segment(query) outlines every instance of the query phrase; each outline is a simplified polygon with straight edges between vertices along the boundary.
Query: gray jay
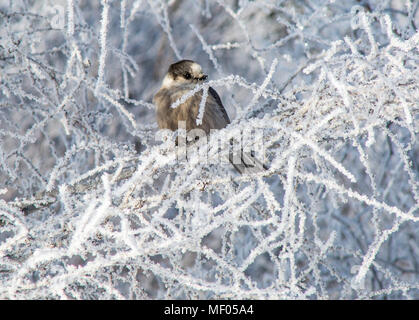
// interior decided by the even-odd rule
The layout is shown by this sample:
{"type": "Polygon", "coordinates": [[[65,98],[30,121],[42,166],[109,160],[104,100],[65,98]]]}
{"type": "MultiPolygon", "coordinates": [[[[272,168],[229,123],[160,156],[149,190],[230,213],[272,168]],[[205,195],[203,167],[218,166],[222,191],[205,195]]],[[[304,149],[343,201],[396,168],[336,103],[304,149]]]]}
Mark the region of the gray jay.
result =
{"type": "MultiPolygon", "coordinates": [[[[202,119],[202,123],[198,125],[196,122],[202,97],[202,90],[197,92],[183,103],[174,108],[171,107],[176,101],[196,87],[196,85],[201,83],[207,79],[207,75],[204,74],[200,65],[192,60],[182,60],[170,65],[167,73],[164,78],[160,90],[153,96],[153,102],[156,107],[157,122],[160,129],[169,129],[173,131],[177,130],[180,120],[185,122],[187,132],[193,129],[202,129],[208,135],[211,129],[221,129],[230,124],[230,120],[218,94],[212,87],[209,87],[208,94],[205,104],[205,110],[202,119]]],[[[234,157],[230,151],[229,160],[237,171],[242,174],[247,173],[257,172],[266,168],[262,163],[250,154],[242,151],[239,157],[234,157]]]]}

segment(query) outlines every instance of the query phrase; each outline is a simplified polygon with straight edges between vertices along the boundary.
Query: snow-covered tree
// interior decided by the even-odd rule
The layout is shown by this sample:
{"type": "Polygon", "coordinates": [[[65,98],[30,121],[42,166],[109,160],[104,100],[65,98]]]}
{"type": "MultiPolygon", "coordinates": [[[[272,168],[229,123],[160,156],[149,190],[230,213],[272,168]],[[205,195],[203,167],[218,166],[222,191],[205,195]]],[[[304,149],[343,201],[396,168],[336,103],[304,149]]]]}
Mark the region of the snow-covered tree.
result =
{"type": "Polygon", "coordinates": [[[419,0],[120,0],[78,0],[58,1],[0,0],[0,299],[162,299],[166,298],[205,299],[419,299],[419,0]],[[152,100],[170,64],[182,59],[194,59],[209,73],[209,84],[218,91],[233,123],[212,136],[233,137],[243,131],[252,132],[254,146],[262,144],[268,169],[252,175],[239,175],[228,163],[179,161],[174,141],[179,132],[159,132],[152,100]]]}

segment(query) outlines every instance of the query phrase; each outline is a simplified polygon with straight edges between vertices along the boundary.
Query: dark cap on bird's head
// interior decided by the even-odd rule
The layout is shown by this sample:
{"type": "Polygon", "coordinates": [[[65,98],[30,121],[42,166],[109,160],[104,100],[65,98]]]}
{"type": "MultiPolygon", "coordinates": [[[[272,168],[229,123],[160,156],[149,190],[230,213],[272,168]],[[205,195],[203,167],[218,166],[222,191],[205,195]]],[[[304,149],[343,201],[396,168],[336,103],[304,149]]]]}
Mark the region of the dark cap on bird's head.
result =
{"type": "Polygon", "coordinates": [[[203,74],[201,66],[197,63],[191,60],[182,60],[170,65],[168,70],[168,74],[175,80],[179,78],[187,80],[206,80],[208,75],[203,74]]]}

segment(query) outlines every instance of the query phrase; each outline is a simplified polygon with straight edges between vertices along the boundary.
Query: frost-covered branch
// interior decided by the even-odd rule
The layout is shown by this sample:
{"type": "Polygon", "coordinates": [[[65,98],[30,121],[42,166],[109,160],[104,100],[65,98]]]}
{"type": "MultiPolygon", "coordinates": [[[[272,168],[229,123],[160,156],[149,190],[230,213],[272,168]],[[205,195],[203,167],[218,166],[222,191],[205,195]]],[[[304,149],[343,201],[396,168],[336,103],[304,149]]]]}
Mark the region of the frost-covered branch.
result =
{"type": "Polygon", "coordinates": [[[67,1],[50,6],[45,2],[13,2],[0,6],[0,225],[0,299],[160,299],[169,298],[192,299],[419,299],[419,75],[418,1],[245,1],[221,0],[195,1],[132,0],[114,1],[67,1]],[[210,78],[171,104],[175,108],[202,91],[196,124],[203,120],[209,86],[218,92],[232,122],[226,128],[212,132],[206,143],[177,146],[174,141],[185,132],[158,131],[152,101],[170,64],[182,58],[196,60],[210,78]],[[241,142],[243,150],[258,152],[268,169],[253,174],[237,175],[228,160],[231,137],[241,142]]]}

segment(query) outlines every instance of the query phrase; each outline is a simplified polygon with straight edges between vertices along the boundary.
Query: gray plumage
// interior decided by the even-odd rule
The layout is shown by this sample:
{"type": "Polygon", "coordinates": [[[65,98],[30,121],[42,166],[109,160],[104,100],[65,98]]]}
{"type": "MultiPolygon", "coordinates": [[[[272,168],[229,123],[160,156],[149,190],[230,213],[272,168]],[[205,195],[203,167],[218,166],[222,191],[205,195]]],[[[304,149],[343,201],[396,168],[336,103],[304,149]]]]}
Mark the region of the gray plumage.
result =
{"type": "Polygon", "coordinates": [[[220,98],[214,89],[210,87],[206,101],[205,110],[202,120],[202,124],[197,125],[196,122],[202,97],[202,91],[198,92],[182,104],[175,108],[170,106],[183,96],[195,88],[196,84],[205,80],[207,76],[203,74],[200,66],[190,60],[183,60],[171,65],[161,88],[153,98],[153,102],[157,108],[157,121],[160,129],[178,130],[178,121],[186,121],[186,131],[196,128],[203,129],[208,135],[211,129],[221,129],[226,127],[231,122],[223,106],[220,98]]]}
{"type": "MultiPolygon", "coordinates": [[[[185,121],[187,131],[197,128],[204,130],[207,135],[209,134],[211,129],[221,129],[230,124],[230,120],[219,96],[213,88],[209,87],[207,98],[205,104],[205,109],[201,124],[197,125],[196,122],[202,97],[202,90],[198,92],[181,104],[175,108],[171,108],[171,105],[195,88],[197,84],[207,79],[207,75],[203,74],[201,66],[195,62],[190,60],[182,60],[170,66],[160,89],[153,98],[153,102],[156,107],[157,122],[160,129],[169,129],[173,131],[178,130],[178,121],[185,121]]],[[[262,163],[250,155],[242,152],[240,157],[241,163],[233,163],[233,155],[230,154],[229,159],[238,172],[243,173],[255,172],[265,168],[262,163]]]]}

